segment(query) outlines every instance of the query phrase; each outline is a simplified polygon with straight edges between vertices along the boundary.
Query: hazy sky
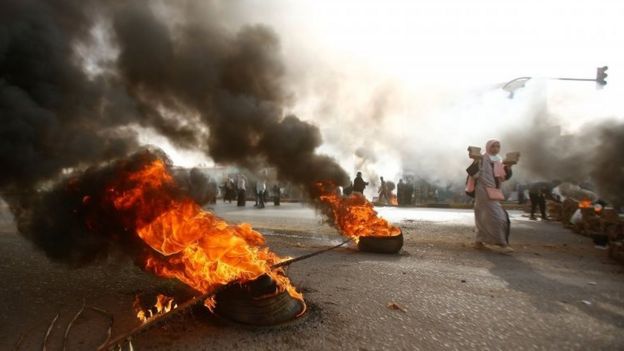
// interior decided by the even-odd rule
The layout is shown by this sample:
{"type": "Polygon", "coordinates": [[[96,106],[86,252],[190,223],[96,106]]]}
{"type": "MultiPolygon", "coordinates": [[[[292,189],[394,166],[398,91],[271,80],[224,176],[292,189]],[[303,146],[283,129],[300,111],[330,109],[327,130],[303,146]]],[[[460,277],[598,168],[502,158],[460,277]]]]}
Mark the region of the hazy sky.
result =
{"type": "MultiPolygon", "coordinates": [[[[288,110],[320,126],[326,143],[321,150],[337,157],[350,172],[361,166],[361,159],[352,156],[356,147],[371,148],[376,160],[370,166],[379,172],[396,176],[406,167],[429,167],[450,154],[437,150],[441,147],[462,153],[468,144],[483,144],[485,138],[497,136],[510,128],[522,127],[540,106],[546,105],[555,122],[562,124],[566,132],[573,132],[585,122],[602,118],[624,118],[624,33],[619,22],[624,16],[624,1],[547,1],[471,1],[449,0],[423,1],[322,1],[302,0],[294,1],[255,0],[236,2],[235,8],[227,8],[236,19],[231,30],[244,23],[264,23],[273,27],[282,40],[283,53],[289,68],[291,88],[296,98],[288,110]],[[535,79],[512,101],[499,88],[502,83],[519,76],[594,78],[596,66],[609,65],[607,87],[598,90],[593,82],[565,82],[535,79]],[[405,149],[418,160],[420,152],[435,161],[406,165],[405,149]],[[471,130],[475,124],[490,127],[491,131],[480,133],[471,130]],[[359,126],[357,121],[372,121],[359,126]]],[[[178,163],[189,164],[197,161],[195,155],[180,155],[173,157],[178,163]]]]}
{"type": "Polygon", "coordinates": [[[624,1],[588,1],[584,0],[566,1],[507,1],[503,0],[483,1],[442,0],[432,1],[272,1],[240,1],[252,20],[271,23],[283,39],[285,50],[308,48],[310,53],[322,54],[329,64],[364,66],[395,77],[410,85],[475,81],[485,83],[494,82],[521,75],[552,76],[592,76],[594,66],[620,63],[624,57],[624,32],[619,24],[624,15],[624,1]]]}

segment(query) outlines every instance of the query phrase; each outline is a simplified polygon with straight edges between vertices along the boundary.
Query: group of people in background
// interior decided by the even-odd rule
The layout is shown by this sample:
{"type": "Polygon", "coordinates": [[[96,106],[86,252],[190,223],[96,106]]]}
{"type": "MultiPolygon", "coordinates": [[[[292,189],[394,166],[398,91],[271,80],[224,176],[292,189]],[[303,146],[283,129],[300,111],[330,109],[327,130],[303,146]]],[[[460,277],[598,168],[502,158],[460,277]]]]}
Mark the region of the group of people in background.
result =
{"type": "MultiPolygon", "coordinates": [[[[248,189],[254,191],[255,204],[254,206],[258,208],[264,208],[270,196],[267,181],[261,178],[257,179],[254,186],[250,187],[246,176],[242,174],[239,174],[234,177],[228,177],[223,186],[223,201],[231,203],[235,199],[238,207],[244,207],[246,204],[248,189]]],[[[275,183],[271,189],[274,206],[280,206],[281,194],[281,190],[279,184],[275,183]]]]}
{"type": "MultiPolygon", "coordinates": [[[[378,203],[390,204],[393,203],[394,196],[392,192],[395,188],[394,182],[385,181],[383,177],[380,177],[380,183],[377,194],[378,195],[377,200],[378,203]]],[[[363,195],[365,189],[370,183],[363,180],[361,172],[357,172],[356,176],[353,181],[351,185],[343,189],[343,195],[349,195],[353,192],[358,194],[363,195]]]]}
{"type": "MultiPolygon", "coordinates": [[[[414,204],[416,191],[414,183],[405,181],[401,178],[397,185],[390,181],[386,181],[383,177],[379,177],[379,187],[377,191],[377,197],[376,202],[384,204],[397,204],[399,206],[408,206],[414,204]],[[394,196],[393,192],[396,187],[396,203],[394,201],[394,196]]],[[[351,185],[343,189],[343,195],[349,195],[353,192],[363,194],[365,189],[370,183],[363,180],[361,171],[357,173],[351,185]]]]}

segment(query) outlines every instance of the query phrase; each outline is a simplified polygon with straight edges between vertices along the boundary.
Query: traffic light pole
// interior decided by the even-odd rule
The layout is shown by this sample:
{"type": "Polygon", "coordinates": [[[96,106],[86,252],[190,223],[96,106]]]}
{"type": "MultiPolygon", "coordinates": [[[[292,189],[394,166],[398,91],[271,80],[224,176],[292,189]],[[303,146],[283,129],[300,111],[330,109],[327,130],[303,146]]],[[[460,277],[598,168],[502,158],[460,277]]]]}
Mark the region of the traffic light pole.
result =
{"type": "MultiPolygon", "coordinates": [[[[592,81],[597,83],[599,88],[607,84],[606,80],[607,76],[606,72],[609,66],[597,67],[596,79],[584,78],[546,78],[552,80],[575,81],[592,81]]],[[[514,91],[519,88],[524,87],[524,84],[533,77],[520,77],[512,80],[503,85],[501,89],[508,91],[510,94],[509,98],[513,98],[514,91]]]]}
{"type": "MultiPolygon", "coordinates": [[[[598,79],[584,78],[576,78],[554,77],[550,77],[552,78],[547,78],[545,79],[554,80],[575,81],[590,81],[602,84],[598,79]]],[[[521,81],[524,80],[525,82],[533,78],[534,77],[518,77],[506,83],[502,88],[504,89],[508,87],[515,82],[521,81]]]]}
{"type": "Polygon", "coordinates": [[[597,79],[593,79],[575,78],[550,78],[548,79],[557,80],[574,81],[589,81],[598,82],[598,80],[597,79]]]}

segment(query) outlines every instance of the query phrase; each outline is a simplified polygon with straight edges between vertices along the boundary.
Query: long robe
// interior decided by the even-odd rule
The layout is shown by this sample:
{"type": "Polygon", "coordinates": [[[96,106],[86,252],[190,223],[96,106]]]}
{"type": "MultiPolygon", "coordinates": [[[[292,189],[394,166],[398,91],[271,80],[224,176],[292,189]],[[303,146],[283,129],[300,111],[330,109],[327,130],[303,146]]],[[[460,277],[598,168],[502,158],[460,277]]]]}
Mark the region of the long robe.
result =
{"type": "Polygon", "coordinates": [[[489,199],[487,192],[486,187],[496,187],[493,169],[491,161],[487,154],[483,156],[479,173],[475,186],[475,202],[474,209],[477,232],[476,241],[488,244],[507,246],[510,229],[510,224],[508,215],[501,205],[499,201],[489,199]]]}

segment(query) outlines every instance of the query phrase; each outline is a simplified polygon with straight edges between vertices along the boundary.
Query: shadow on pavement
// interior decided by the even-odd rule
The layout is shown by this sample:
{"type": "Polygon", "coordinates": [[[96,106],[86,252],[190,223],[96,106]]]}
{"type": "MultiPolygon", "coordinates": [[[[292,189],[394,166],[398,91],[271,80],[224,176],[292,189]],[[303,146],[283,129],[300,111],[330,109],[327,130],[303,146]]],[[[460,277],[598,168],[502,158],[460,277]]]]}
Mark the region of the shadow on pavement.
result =
{"type": "Polygon", "coordinates": [[[530,296],[530,300],[538,310],[555,314],[566,312],[562,304],[572,304],[585,314],[619,328],[624,328],[624,315],[618,313],[599,306],[597,302],[604,302],[624,308],[624,303],[613,299],[600,292],[587,290],[578,286],[561,282],[543,275],[530,264],[512,255],[504,255],[494,252],[483,252],[484,257],[494,265],[489,271],[506,282],[509,288],[530,296]],[[589,300],[593,303],[587,306],[581,300],[589,300]]]}

